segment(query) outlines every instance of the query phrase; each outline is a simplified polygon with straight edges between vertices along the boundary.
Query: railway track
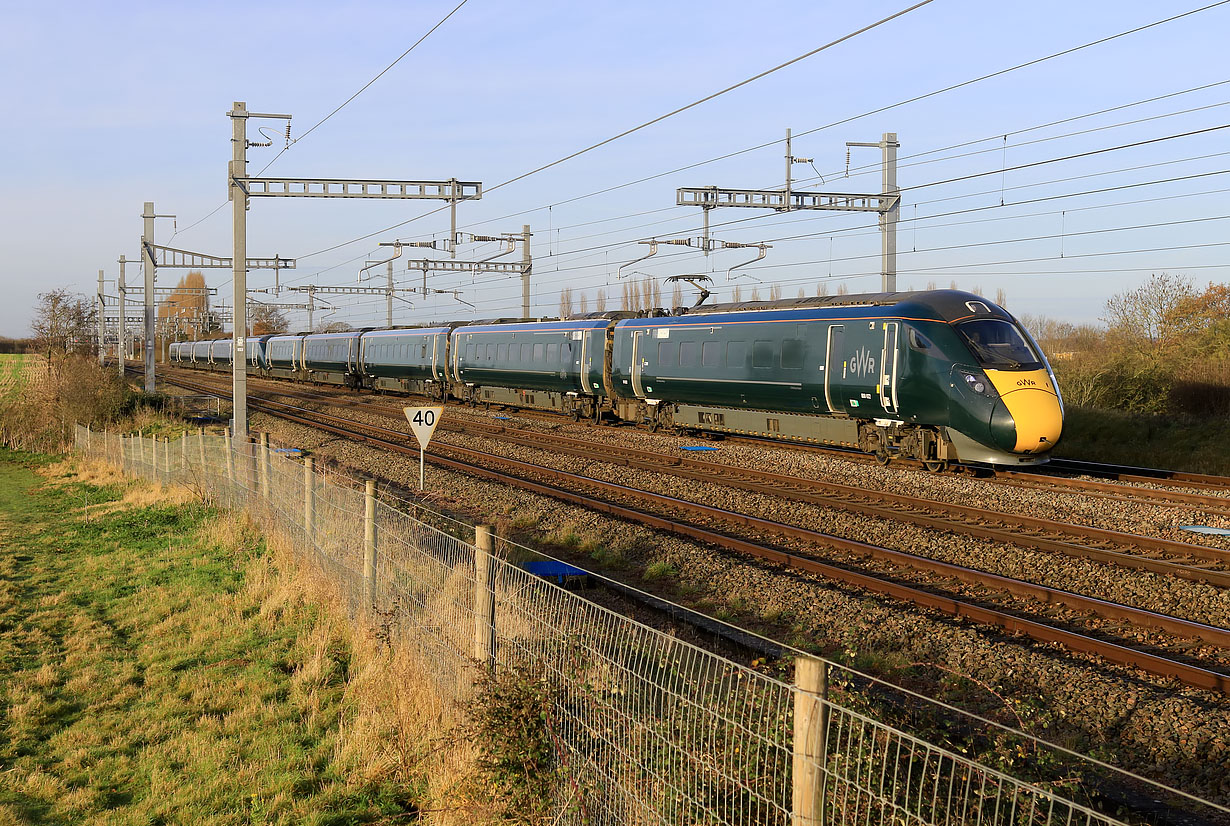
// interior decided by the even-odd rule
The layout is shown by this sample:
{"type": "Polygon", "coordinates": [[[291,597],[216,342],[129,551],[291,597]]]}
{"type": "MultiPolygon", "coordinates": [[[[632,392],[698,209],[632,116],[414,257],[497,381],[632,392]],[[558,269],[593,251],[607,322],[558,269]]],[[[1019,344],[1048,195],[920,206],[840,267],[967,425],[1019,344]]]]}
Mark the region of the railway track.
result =
{"type": "MultiPolygon", "coordinates": [[[[1230,588],[1230,551],[1167,539],[1156,538],[881,491],[871,491],[847,485],[680,457],[641,449],[605,444],[599,449],[586,440],[486,423],[454,419],[441,422],[440,429],[450,432],[486,436],[531,448],[546,449],[582,458],[658,472],[795,501],[1033,549],[1207,583],[1230,588]]],[[[399,422],[402,418],[401,408],[333,395],[278,388],[278,395],[385,415],[399,422]]]]}
{"type": "MultiPolygon", "coordinates": [[[[1203,667],[1052,625],[925,588],[836,565],[805,553],[797,553],[713,529],[714,523],[730,530],[749,531],[758,536],[771,535],[843,553],[886,560],[891,564],[1000,591],[1004,591],[1134,626],[1162,630],[1171,635],[1200,640],[1219,647],[1230,647],[1228,630],[963,567],[739,513],[453,445],[433,445],[432,461],[445,467],[517,487],[798,570],[1037,639],[1159,675],[1176,678],[1189,685],[1230,694],[1230,676],[1203,667]]],[[[401,453],[414,454],[403,431],[352,421],[275,400],[250,400],[252,408],[303,425],[401,453]]],[[[611,461],[612,450],[603,444],[599,461],[611,461]]],[[[628,453],[615,460],[630,461],[628,453]]],[[[543,434],[534,434],[540,447],[543,434]]]]}

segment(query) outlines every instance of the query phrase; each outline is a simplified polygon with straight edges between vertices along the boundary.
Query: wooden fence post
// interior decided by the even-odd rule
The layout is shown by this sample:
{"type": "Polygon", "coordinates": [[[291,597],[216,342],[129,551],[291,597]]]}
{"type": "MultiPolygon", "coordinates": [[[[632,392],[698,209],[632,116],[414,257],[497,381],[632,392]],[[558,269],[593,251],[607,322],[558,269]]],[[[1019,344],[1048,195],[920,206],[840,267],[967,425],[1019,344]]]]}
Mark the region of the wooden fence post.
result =
{"type": "Polygon", "coordinates": [[[305,542],[310,550],[314,550],[315,496],[315,485],[314,460],[310,457],[304,457],[304,522],[305,542]]]}
{"type": "Polygon", "coordinates": [[[492,578],[492,563],[494,548],[494,539],[490,526],[478,524],[475,529],[475,582],[474,605],[475,628],[474,639],[474,659],[488,667],[494,664],[495,656],[495,596],[492,578]]]}
{"type": "Polygon", "coordinates": [[[363,579],[364,589],[364,610],[370,610],[375,603],[376,569],[376,530],[375,519],[376,497],[376,482],[368,479],[365,483],[364,553],[363,579]]]}
{"type": "Polygon", "coordinates": [[[793,785],[792,826],[824,826],[827,819],[824,799],[827,752],[828,715],[827,698],[827,662],[814,657],[803,655],[796,658],[794,705],[793,769],[792,773],[793,785]]]}

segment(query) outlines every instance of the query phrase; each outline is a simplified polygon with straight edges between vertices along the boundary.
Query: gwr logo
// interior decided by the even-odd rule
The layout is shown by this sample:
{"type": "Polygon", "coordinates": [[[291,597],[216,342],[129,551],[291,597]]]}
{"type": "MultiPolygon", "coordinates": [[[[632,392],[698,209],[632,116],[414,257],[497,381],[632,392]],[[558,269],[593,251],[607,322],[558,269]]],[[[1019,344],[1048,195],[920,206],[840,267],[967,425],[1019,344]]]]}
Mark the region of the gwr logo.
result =
{"type": "Polygon", "coordinates": [[[1016,382],[1018,387],[1032,387],[1037,386],[1037,383],[1031,379],[1025,378],[1026,379],[1021,379],[1016,382]]]}
{"type": "Polygon", "coordinates": [[[858,376],[869,376],[873,374],[876,366],[875,359],[871,351],[864,348],[860,348],[849,361],[849,368],[851,373],[858,376]]]}

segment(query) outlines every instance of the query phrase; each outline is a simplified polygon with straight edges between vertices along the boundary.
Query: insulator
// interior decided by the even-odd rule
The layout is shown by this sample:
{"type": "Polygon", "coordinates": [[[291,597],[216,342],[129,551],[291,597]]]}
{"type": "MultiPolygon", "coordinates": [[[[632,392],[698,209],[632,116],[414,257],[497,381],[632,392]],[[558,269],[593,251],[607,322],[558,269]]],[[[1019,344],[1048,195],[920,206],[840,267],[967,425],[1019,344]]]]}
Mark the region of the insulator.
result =
{"type": "Polygon", "coordinates": [[[810,164],[813,162],[813,158],[796,157],[798,156],[792,158],[792,162],[798,164],[810,164]]]}

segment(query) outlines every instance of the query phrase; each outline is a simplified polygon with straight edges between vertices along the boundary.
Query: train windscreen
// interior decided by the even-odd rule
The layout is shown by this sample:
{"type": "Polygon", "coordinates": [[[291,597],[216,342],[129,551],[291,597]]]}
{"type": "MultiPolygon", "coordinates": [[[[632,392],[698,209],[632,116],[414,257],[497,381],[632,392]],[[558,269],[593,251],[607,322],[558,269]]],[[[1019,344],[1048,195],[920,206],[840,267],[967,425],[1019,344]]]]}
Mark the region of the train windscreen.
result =
{"type": "Polygon", "coordinates": [[[1042,367],[1042,359],[1015,324],[1001,319],[982,319],[965,322],[956,326],[983,368],[1007,370],[1038,369],[1042,367]]]}

